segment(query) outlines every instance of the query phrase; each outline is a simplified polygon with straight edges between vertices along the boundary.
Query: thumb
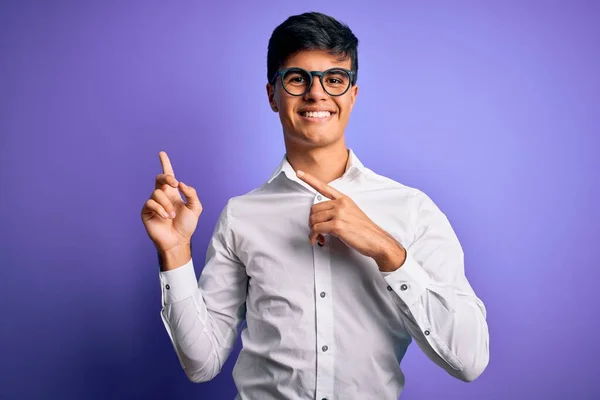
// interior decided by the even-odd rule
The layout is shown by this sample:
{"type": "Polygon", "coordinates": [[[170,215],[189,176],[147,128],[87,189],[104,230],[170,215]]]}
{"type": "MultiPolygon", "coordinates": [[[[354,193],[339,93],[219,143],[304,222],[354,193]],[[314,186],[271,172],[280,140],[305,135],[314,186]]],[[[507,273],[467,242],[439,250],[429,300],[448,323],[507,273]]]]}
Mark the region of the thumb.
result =
{"type": "Polygon", "coordinates": [[[188,186],[181,181],[179,181],[179,188],[185,197],[187,207],[199,215],[202,211],[202,206],[198,197],[196,191],[192,186],[188,186]]]}

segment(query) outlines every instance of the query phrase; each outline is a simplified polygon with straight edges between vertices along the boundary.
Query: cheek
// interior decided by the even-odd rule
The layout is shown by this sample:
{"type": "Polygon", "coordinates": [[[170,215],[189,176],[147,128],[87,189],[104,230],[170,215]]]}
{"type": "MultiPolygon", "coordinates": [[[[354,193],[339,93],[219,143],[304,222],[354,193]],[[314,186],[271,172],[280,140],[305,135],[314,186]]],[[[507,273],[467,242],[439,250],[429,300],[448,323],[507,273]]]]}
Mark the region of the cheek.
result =
{"type": "Polygon", "coordinates": [[[284,110],[287,109],[288,105],[288,101],[287,96],[283,95],[278,89],[274,94],[274,98],[280,110],[284,110]]]}
{"type": "Polygon", "coordinates": [[[338,107],[340,110],[340,118],[345,119],[347,119],[352,109],[352,102],[350,98],[346,99],[344,99],[344,101],[338,103],[338,107]]]}
{"type": "Polygon", "coordinates": [[[281,96],[278,90],[277,89],[273,95],[273,98],[277,106],[281,109],[282,105],[282,101],[281,96]]]}
{"type": "Polygon", "coordinates": [[[284,125],[289,126],[294,125],[295,111],[294,113],[294,104],[291,102],[285,96],[281,96],[278,103],[279,105],[279,114],[280,120],[284,125]]]}

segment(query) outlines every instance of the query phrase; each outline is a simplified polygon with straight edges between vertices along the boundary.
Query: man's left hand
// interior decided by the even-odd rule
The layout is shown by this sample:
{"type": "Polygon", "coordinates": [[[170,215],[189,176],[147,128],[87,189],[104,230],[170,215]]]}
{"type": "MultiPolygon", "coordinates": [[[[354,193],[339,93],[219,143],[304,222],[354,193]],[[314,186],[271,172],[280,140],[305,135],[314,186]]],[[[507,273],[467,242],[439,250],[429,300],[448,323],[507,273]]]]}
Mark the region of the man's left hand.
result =
{"type": "Polygon", "coordinates": [[[324,234],[331,234],[337,237],[347,245],[362,254],[375,260],[381,271],[390,272],[395,270],[402,266],[406,257],[406,250],[390,235],[378,226],[347,196],[308,173],[298,171],[297,176],[321,194],[332,200],[319,203],[312,206],[309,219],[310,231],[309,237],[310,243],[314,246],[318,241],[322,246],[325,242],[324,234]]]}

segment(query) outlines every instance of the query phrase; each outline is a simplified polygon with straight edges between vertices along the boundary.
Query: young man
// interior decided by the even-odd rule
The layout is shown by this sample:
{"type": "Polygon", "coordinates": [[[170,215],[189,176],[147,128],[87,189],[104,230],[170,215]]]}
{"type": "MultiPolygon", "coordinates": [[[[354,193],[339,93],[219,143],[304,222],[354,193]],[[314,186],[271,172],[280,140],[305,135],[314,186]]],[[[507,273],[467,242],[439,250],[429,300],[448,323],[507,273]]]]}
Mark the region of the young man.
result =
{"type": "Polygon", "coordinates": [[[425,193],[393,181],[366,168],[345,144],[344,131],[357,96],[357,39],[348,27],[323,14],[309,13],[291,17],[274,30],[268,48],[268,98],[272,109],[280,116],[287,154],[265,184],[250,193],[230,199],[221,214],[208,247],[206,263],[198,282],[192,264],[190,244],[202,207],[194,189],[177,180],[166,153],[159,153],[164,172],[156,177],[156,189],[142,210],[142,220],[161,257],[162,318],[187,376],[194,382],[208,381],[218,374],[236,342],[238,328],[244,320],[248,323],[242,332],[243,347],[232,373],[241,399],[261,400],[290,399],[397,399],[404,386],[404,376],[399,365],[412,338],[432,361],[460,380],[473,381],[488,366],[488,333],[485,308],[465,278],[462,248],[446,217],[425,193]]]}

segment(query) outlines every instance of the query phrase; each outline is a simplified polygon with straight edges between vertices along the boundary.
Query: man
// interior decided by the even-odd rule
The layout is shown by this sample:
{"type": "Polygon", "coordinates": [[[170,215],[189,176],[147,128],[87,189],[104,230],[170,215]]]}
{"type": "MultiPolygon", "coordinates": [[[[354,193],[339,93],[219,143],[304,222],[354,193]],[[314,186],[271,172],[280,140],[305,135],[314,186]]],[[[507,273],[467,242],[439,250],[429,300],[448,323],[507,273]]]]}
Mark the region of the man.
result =
{"type": "Polygon", "coordinates": [[[413,338],[430,359],[458,379],[472,382],[488,365],[488,332],[485,308],[464,276],[463,251],[446,217],[425,193],[390,180],[366,168],[345,144],[344,132],[357,97],[357,39],[347,26],[323,14],[309,13],[291,17],[275,29],[269,42],[267,95],[272,109],[280,116],[287,153],[267,183],[248,194],[230,199],[221,214],[208,247],[206,263],[198,282],[192,264],[190,244],[202,207],[194,189],[177,180],[166,153],[159,153],[164,172],[156,177],[156,189],[141,211],[143,221],[161,259],[162,318],[186,375],[194,382],[206,382],[218,374],[236,342],[238,326],[245,320],[247,325],[241,333],[243,346],[232,374],[241,399],[263,400],[278,399],[397,399],[405,384],[399,364],[413,338]]]}

